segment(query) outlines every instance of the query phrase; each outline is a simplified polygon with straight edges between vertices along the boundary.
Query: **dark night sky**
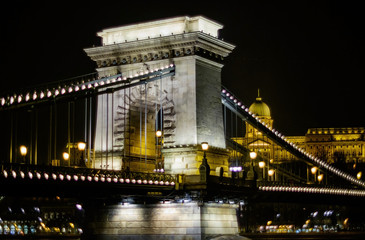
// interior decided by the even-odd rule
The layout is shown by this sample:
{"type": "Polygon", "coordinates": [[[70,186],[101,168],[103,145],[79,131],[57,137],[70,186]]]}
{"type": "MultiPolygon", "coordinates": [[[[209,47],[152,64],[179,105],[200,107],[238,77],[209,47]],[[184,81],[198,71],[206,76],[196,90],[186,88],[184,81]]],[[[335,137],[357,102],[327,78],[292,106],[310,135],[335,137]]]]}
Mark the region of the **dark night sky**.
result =
{"type": "Polygon", "coordinates": [[[202,15],[225,25],[221,33],[225,41],[236,45],[236,49],[226,60],[222,75],[222,82],[248,105],[254,101],[259,87],[264,101],[270,106],[274,120],[274,126],[286,135],[303,135],[309,127],[365,127],[364,66],[365,40],[364,27],[365,14],[359,1],[238,1],[242,6],[227,0],[209,4],[189,1],[182,2],[178,1],[158,2],[150,1],[101,1],[75,5],[50,1],[34,3],[13,1],[7,6],[2,6],[1,15],[1,71],[0,92],[30,86],[39,83],[58,80],[93,72],[96,65],[84,54],[83,49],[101,43],[96,33],[104,28],[170,17],[189,15],[190,16],[202,15]]]}

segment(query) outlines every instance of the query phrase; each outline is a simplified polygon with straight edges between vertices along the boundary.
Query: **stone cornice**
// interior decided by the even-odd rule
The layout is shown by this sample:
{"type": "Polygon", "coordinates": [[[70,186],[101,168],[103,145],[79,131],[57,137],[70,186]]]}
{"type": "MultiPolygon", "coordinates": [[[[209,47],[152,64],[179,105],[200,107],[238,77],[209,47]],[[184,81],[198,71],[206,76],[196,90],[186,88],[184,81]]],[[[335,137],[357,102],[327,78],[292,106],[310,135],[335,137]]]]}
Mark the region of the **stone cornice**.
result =
{"type": "MultiPolygon", "coordinates": [[[[191,33],[187,33],[156,38],[135,41],[90,48],[84,49],[84,50],[92,60],[97,62],[113,59],[127,57],[133,55],[143,57],[144,54],[144,61],[150,60],[157,54],[162,54],[164,51],[166,55],[173,51],[177,51],[183,54],[195,54],[195,52],[200,50],[205,53],[207,50],[212,55],[223,58],[228,56],[235,47],[234,45],[225,42],[202,32],[195,32],[191,33]]],[[[169,56],[168,58],[175,57],[177,56],[169,56]]]]}

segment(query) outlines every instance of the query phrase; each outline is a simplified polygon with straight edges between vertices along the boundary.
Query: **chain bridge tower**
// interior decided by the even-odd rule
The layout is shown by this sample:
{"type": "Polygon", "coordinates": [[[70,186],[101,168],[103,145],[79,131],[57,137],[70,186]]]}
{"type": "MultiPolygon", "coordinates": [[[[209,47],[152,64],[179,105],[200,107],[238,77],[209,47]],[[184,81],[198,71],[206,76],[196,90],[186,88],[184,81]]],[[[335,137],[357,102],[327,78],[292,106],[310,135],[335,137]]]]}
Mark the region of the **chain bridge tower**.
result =
{"type": "Polygon", "coordinates": [[[103,77],[122,73],[122,78],[131,78],[147,72],[162,69],[172,64],[176,67],[175,75],[152,82],[127,89],[123,89],[98,96],[96,127],[94,142],[95,156],[95,167],[111,169],[121,169],[127,167],[145,171],[162,168],[165,172],[175,174],[199,175],[198,169],[202,159],[201,142],[208,142],[211,150],[207,153],[213,176],[218,167],[225,165],[227,160],[220,93],[221,89],[221,72],[224,58],[228,56],[235,47],[231,44],[227,43],[219,38],[219,30],[224,27],[218,23],[201,16],[191,17],[179,17],[113,28],[105,29],[98,33],[102,40],[102,46],[85,49],[88,56],[96,62],[99,77],[103,77]],[[162,136],[156,139],[155,135],[156,130],[162,130],[162,136]],[[158,159],[162,151],[163,159],[158,159]]]}

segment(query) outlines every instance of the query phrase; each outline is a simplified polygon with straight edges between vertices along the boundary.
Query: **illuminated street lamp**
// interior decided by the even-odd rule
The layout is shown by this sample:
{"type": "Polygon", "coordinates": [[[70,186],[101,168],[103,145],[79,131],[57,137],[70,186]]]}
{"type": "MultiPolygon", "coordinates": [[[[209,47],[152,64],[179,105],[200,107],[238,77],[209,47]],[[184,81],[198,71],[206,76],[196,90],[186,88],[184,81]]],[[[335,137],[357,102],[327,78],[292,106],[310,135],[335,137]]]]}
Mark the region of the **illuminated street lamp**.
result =
{"type": "Polygon", "coordinates": [[[207,182],[208,177],[210,174],[210,167],[207,161],[206,156],[206,151],[207,151],[209,147],[208,142],[202,142],[201,145],[202,149],[204,153],[202,163],[199,168],[200,176],[201,183],[202,182],[207,182]]]}
{"type": "Polygon", "coordinates": [[[164,168],[163,167],[161,154],[162,140],[162,132],[161,130],[157,130],[155,133],[156,137],[157,137],[156,141],[157,149],[157,154],[154,172],[159,172],[163,173],[164,172],[164,168]]]}
{"type": "Polygon", "coordinates": [[[362,172],[360,170],[357,174],[357,179],[360,180],[362,176],[362,172]]]}
{"type": "Polygon", "coordinates": [[[86,143],[84,142],[79,142],[77,146],[79,151],[81,151],[80,165],[83,166],[85,166],[84,153],[84,151],[86,147],[86,143]]]}
{"type": "Polygon", "coordinates": [[[254,169],[253,162],[255,158],[256,160],[257,154],[257,153],[253,151],[252,150],[249,154],[249,156],[251,160],[251,165],[249,166],[249,170],[247,171],[246,180],[250,181],[252,185],[252,186],[256,186],[256,182],[255,182],[257,178],[257,175],[254,169]]]}
{"type": "Polygon", "coordinates": [[[25,158],[27,154],[27,147],[23,145],[21,145],[20,148],[20,153],[23,158],[23,163],[25,163],[25,158]]]}
{"type": "Polygon", "coordinates": [[[319,174],[317,178],[318,180],[320,183],[323,179],[323,174],[320,174],[320,176],[319,174]]]}
{"type": "Polygon", "coordinates": [[[314,167],[311,168],[311,172],[314,176],[315,175],[318,169],[318,168],[314,166],[314,167]]]}
{"type": "Polygon", "coordinates": [[[262,168],[266,167],[264,166],[266,165],[264,161],[260,161],[259,163],[259,167],[262,168]]]}
{"type": "Polygon", "coordinates": [[[250,157],[252,160],[256,159],[257,155],[257,153],[253,151],[249,153],[250,157]]]}
{"type": "Polygon", "coordinates": [[[67,152],[63,152],[62,156],[65,162],[66,160],[66,163],[68,161],[68,163],[67,165],[70,166],[71,163],[69,163],[71,162],[67,160],[71,160],[70,159],[70,154],[67,152]]]}
{"type": "Polygon", "coordinates": [[[86,147],[86,143],[84,142],[79,142],[78,144],[78,148],[80,151],[84,151],[86,147]]]}
{"type": "Polygon", "coordinates": [[[205,155],[206,150],[207,151],[209,147],[208,142],[202,142],[201,145],[202,149],[204,152],[204,157],[205,155]]]}
{"type": "Polygon", "coordinates": [[[265,169],[264,169],[266,164],[265,163],[264,161],[260,161],[259,164],[259,168],[263,169],[262,170],[262,180],[266,179],[265,178],[265,169]]]}
{"type": "Polygon", "coordinates": [[[269,180],[271,180],[275,181],[276,180],[274,174],[275,174],[275,170],[273,169],[269,169],[268,172],[269,180]]]}
{"type": "Polygon", "coordinates": [[[66,161],[69,160],[70,156],[71,155],[67,152],[63,152],[63,156],[62,154],[64,160],[66,161]]]}
{"type": "Polygon", "coordinates": [[[162,131],[161,130],[157,130],[156,133],[156,137],[158,137],[158,138],[162,136],[162,131]]]}

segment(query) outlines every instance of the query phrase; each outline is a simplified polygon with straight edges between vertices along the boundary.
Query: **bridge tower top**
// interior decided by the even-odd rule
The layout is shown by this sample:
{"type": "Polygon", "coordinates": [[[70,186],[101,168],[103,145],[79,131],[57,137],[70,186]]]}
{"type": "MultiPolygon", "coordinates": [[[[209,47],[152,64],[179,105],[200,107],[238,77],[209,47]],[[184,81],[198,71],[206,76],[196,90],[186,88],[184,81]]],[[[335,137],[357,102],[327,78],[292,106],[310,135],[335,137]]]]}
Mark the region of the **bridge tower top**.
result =
{"type": "Polygon", "coordinates": [[[223,28],[223,25],[208,19],[202,16],[188,17],[190,16],[185,16],[181,17],[177,17],[130,25],[110,28],[105,29],[96,34],[101,37],[103,45],[106,45],[133,41],[154,38],[180,34],[194,32],[202,32],[212,36],[218,38],[218,31],[223,28]]]}

